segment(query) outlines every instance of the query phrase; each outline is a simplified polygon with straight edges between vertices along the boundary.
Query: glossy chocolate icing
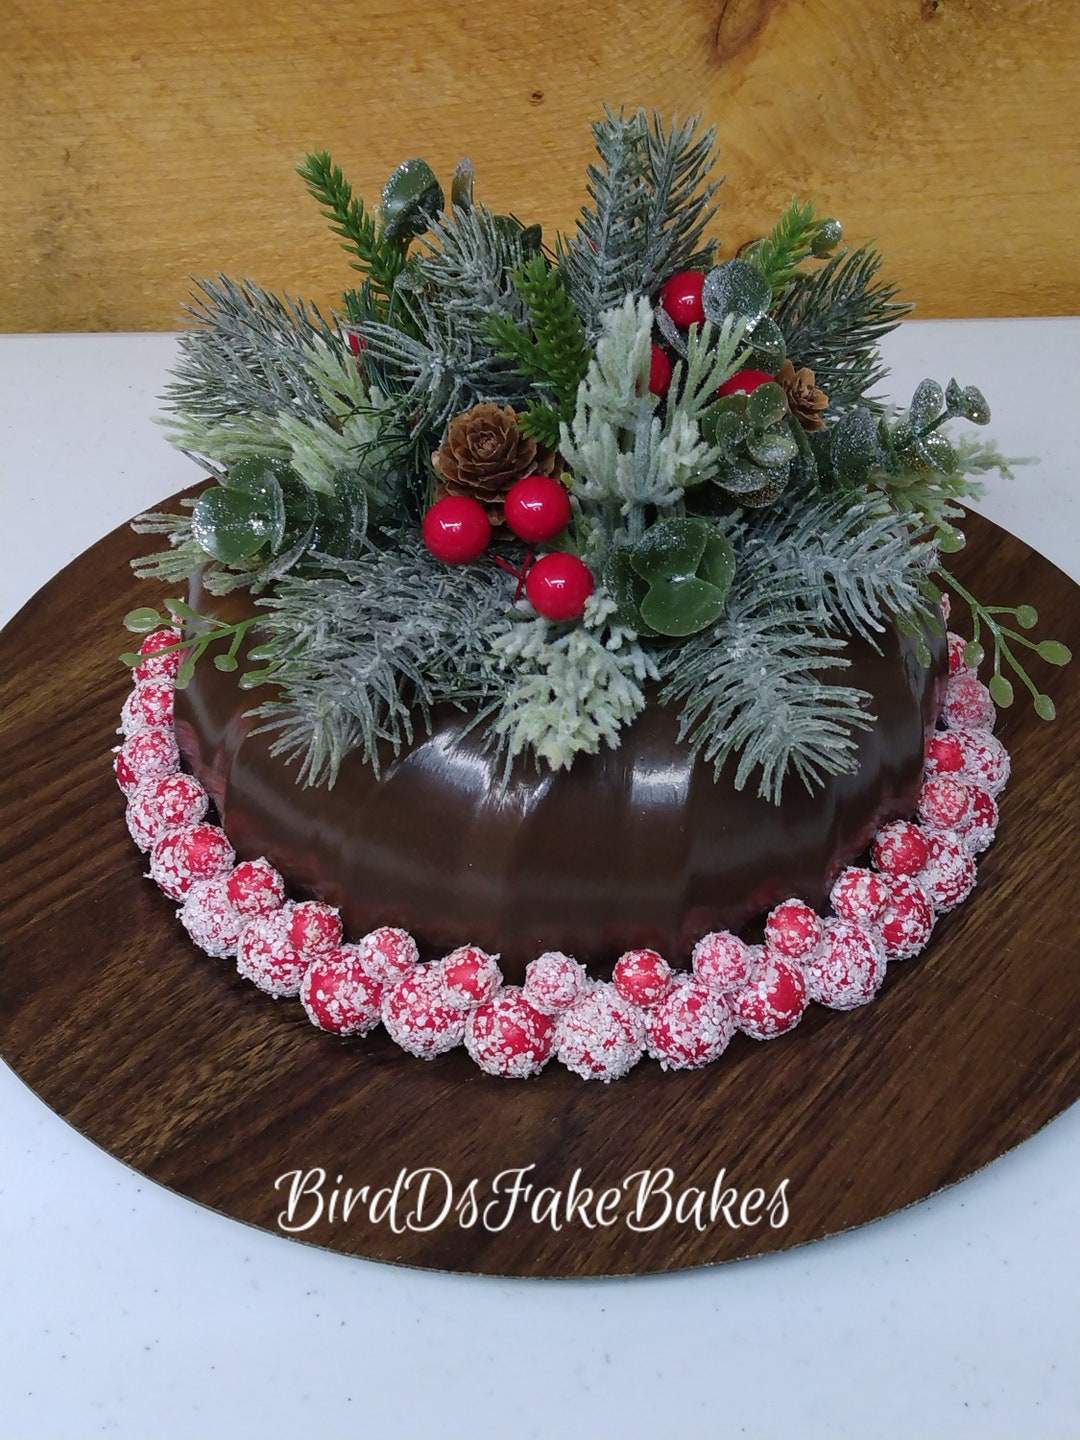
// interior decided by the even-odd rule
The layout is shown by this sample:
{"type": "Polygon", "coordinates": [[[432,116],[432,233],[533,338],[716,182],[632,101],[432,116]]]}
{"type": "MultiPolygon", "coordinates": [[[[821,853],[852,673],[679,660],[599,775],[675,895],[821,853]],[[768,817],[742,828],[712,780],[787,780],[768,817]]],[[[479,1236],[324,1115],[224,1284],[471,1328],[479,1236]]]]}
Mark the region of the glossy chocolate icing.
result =
{"type": "MultiPolygon", "coordinates": [[[[334,788],[297,786],[294,767],[269,755],[271,736],[255,734],[246,712],[262,698],[203,658],[189,687],[177,693],[176,730],[184,759],[206,787],[241,858],[265,855],[287,877],[292,893],[316,896],[340,907],[348,936],[354,939],[378,925],[404,926],[432,954],[469,941],[499,954],[506,979],[519,983],[529,960],[549,948],[573,954],[603,976],[623,949],[649,946],[685,966],[695,941],[710,930],[741,927],[784,898],[797,894],[820,908],[839,869],[859,855],[880,825],[913,811],[922,778],[924,732],[936,720],[947,666],[943,639],[928,636],[933,660],[928,670],[917,662],[914,641],[888,632],[879,654],[862,641],[849,642],[850,668],[824,673],[872,694],[877,721],[859,740],[857,771],[831,779],[813,796],[792,779],[778,808],[732,785],[733,765],[714,783],[712,767],[692,759],[676,740],[676,713],[653,704],[625,731],[619,748],[576,760],[571,771],[552,774],[519,762],[504,788],[500,768],[461,713],[451,709],[434,717],[434,730],[397,758],[387,756],[380,780],[357,753],[345,758],[334,788]]],[[[190,602],[202,612],[234,619],[251,610],[248,596],[212,597],[194,580],[190,602]]]]}

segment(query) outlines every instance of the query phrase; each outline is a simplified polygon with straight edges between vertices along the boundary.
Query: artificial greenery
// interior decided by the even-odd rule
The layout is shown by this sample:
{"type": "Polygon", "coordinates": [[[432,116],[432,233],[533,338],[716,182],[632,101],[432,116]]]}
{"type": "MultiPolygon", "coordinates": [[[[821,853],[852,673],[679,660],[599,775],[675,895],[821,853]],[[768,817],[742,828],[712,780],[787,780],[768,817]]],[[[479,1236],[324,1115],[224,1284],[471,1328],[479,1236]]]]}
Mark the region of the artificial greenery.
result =
{"type": "MultiPolygon", "coordinates": [[[[124,622],[127,629],[136,634],[146,634],[161,627],[172,627],[179,623],[184,624],[185,632],[178,641],[153,652],[160,656],[178,652],[182,658],[174,680],[178,689],[185,689],[194,677],[196,665],[211,646],[215,647],[213,662],[217,670],[230,672],[239,669],[239,653],[246,638],[260,618],[255,614],[233,623],[202,615],[181,599],[167,599],[161,612],[151,607],[140,607],[126,614],[124,622]],[[227,650],[218,648],[225,639],[230,642],[227,650]]],[[[144,662],[147,656],[134,652],[124,652],[120,658],[123,663],[133,668],[144,662]]]]}
{"type": "Polygon", "coordinates": [[[477,198],[471,162],[460,162],[446,191],[425,160],[399,165],[369,208],[327,153],[311,154],[299,170],[361,278],[343,293],[341,316],[225,278],[202,283],[193,298],[166,404],[173,441],[210,472],[210,486],[176,513],[140,516],[136,529],[165,537],[168,548],[136,561],[137,572],[172,586],[198,571],[212,594],[246,587],[259,597],[257,648],[243,656],[252,621],[228,628],[168,601],[187,628],[183,676],[214,639],[230,643],[216,664],[241,664],[260,719],[304,783],[332,782],[343,756],[356,749],[377,769],[409,743],[444,702],[467,710],[511,767],[522,756],[557,770],[612,744],[645,705],[648,685],[677,710],[685,744],[774,802],[792,775],[810,787],[855,763],[859,732],[872,722],[868,696],[844,682],[846,640],[901,630],[925,664],[942,585],[970,604],[975,631],[968,662],[992,644],[991,691],[999,705],[1011,702],[1013,671],[1046,717],[1054,707],[1022,665],[1025,651],[1052,665],[1069,658],[1058,642],[1029,638],[1031,607],[983,605],[944,568],[941,556],[963,544],[964,502],[979,494],[984,473],[1009,466],[995,446],[953,428],[990,419],[978,389],[924,380],[904,409],[872,393],[886,375],[878,344],[907,312],[873,245],[840,249],[841,226],[796,197],[766,235],[719,262],[709,229],[717,208],[715,133],[693,119],[668,126],[654,113],[607,110],[595,127],[587,200],[574,231],[544,248],[542,228],[488,208],[477,198]],[[496,532],[486,556],[460,568],[438,562],[421,541],[421,523],[441,481],[432,464],[455,418],[488,401],[513,410],[520,446],[541,443],[571,495],[571,525],[548,544],[580,557],[596,584],[579,620],[551,622],[522,597],[533,555],[503,523],[503,496],[474,455],[496,532]],[[703,322],[681,328],[660,300],[665,281],[683,270],[701,272],[703,322]],[[671,378],[654,379],[659,346],[671,360],[671,378]]]}

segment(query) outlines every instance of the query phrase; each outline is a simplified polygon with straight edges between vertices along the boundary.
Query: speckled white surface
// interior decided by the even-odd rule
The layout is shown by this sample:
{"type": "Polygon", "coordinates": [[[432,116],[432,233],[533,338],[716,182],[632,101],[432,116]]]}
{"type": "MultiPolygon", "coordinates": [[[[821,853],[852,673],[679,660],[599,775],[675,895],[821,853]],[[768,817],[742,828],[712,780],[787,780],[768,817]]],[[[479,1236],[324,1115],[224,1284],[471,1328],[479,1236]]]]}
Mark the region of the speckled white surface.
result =
{"type": "MultiPolygon", "coordinates": [[[[630,1281],[552,1282],[500,1281],[409,1272],[341,1257],[240,1226],[134,1175],[67,1127],[5,1069],[0,1070],[3,1153],[0,1206],[4,1261],[0,1335],[0,1434],[7,1440],[301,1440],[349,1435],[487,1437],[790,1437],[1062,1437],[1080,1434],[1080,1106],[1020,1148],[953,1190],[867,1229],[789,1253],[708,1271],[630,1281]]],[[[9,615],[61,566],[132,513],[198,477],[149,422],[173,347],[170,337],[0,337],[0,620],[9,615]]],[[[1080,408],[1076,397],[1080,320],[912,323],[891,340],[892,394],[903,399],[925,373],[981,384],[996,411],[992,431],[1009,454],[1043,456],[1010,486],[996,483],[981,508],[1080,580],[1080,408]]]]}

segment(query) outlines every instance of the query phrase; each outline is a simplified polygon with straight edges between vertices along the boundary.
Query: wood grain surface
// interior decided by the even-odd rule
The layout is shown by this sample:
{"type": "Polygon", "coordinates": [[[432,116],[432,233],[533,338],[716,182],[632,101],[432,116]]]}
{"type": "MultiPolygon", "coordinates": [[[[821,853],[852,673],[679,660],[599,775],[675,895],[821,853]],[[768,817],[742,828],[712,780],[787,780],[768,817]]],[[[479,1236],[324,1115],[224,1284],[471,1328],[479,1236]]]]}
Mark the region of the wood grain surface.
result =
{"type": "Polygon", "coordinates": [[[728,185],[719,230],[727,253],[765,228],[795,191],[841,217],[852,239],[878,237],[892,273],[926,316],[1041,314],[1075,312],[1080,298],[1074,239],[1079,218],[1080,4],[1025,0],[642,0],[584,5],[572,0],[506,6],[489,0],[331,0],[251,6],[224,0],[162,6],[157,0],[8,0],[0,11],[0,327],[7,330],[131,330],[172,328],[190,276],[226,272],[326,302],[347,283],[347,263],[291,170],[309,149],[329,147],[359,190],[373,197],[398,161],[421,153],[447,178],[460,155],[471,155],[486,202],[553,227],[568,228],[583,198],[590,125],[605,102],[704,114],[720,128],[728,185]]]}
{"type": "MultiPolygon", "coordinates": [[[[325,1215],[300,1238],[351,1254],[425,1267],[494,1274],[569,1276],[675,1270],[783,1248],[869,1222],[960,1180],[1026,1138],[1080,1096],[1080,977],[1073,903],[1080,858],[1080,666],[1041,677],[1058,700],[1059,721],[1045,726],[1025,706],[1007,714],[1000,732],[1015,762],[998,841],[981,863],[977,894],[941,923],[924,957],[891,967],[882,995],[866,1009],[842,1016],[813,1006],[793,1034],[763,1046],[738,1036],[720,1062],[697,1074],[666,1074],[650,1062],[610,1087],[585,1083],[554,1064],[532,1083],[487,1079],[460,1050],[429,1064],[405,1056],[382,1035],[346,1043],[313,1030],[297,1001],[275,1003],[191,945],[127,835],[109,750],[129,675],[118,663],[124,612],[151,597],[125,566],[143,542],[121,528],[94,546],[40,591],[2,633],[3,686],[1,1052],[30,1087],[82,1133],[143,1174],[227,1215],[273,1230],[287,1200],[276,1178],[321,1166],[325,1206],[334,1188],[393,1187],[400,1173],[438,1166],[463,1198],[473,1177],[480,1200],[495,1198],[491,1228],[456,1222],[398,1233],[361,1203],[347,1221],[325,1215]],[[733,1187],[740,1202],[757,1186],[771,1199],[786,1178],[787,1224],[741,1224],[737,1203],[699,1231],[691,1219],[637,1232],[627,1222],[640,1179],[623,1188],[634,1171],[672,1168],[672,1189],[733,1187]],[[493,1228],[508,1202],[489,1193],[499,1172],[528,1165],[534,1186],[619,1188],[625,1199],[614,1225],[536,1223],[520,1207],[503,1228],[493,1228]]],[[[1078,588],[1041,556],[975,516],[958,569],[998,600],[1036,603],[1045,629],[1080,651],[1078,588]]],[[[646,1225],[663,1211],[658,1192],[640,1213],[646,1225]]],[[[311,1196],[294,1213],[300,1224],[316,1209],[311,1196]]]]}

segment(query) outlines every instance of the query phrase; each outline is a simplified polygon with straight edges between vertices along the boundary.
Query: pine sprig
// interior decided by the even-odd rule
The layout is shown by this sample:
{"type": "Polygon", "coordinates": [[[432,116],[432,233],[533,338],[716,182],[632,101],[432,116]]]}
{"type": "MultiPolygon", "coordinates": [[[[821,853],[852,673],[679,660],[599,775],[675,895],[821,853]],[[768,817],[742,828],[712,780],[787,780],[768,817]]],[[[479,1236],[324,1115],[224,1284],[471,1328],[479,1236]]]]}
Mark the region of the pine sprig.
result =
{"type": "Polygon", "coordinates": [[[819,219],[812,205],[793,198],[791,204],[766,236],[745,252],[744,257],[758,268],[772,289],[774,298],[779,298],[802,276],[802,265],[811,257],[823,257],[839,240],[839,227],[833,219],[819,219]]]}
{"type": "Polygon", "coordinates": [[[395,280],[406,262],[407,244],[387,236],[378,216],[365,208],[362,198],[354,194],[340,167],[335,165],[328,152],[316,152],[307,156],[297,171],[329,222],[332,230],[341,240],[344,249],[354,256],[351,266],[362,274],[380,316],[385,319],[390,312],[395,280]]]}
{"type": "Polygon", "coordinates": [[[877,279],[883,261],[871,244],[853,251],[841,250],[816,271],[802,273],[780,300],[773,315],[785,337],[788,355],[796,368],[807,367],[814,371],[816,384],[828,394],[830,411],[839,411],[858,402],[874,405],[865,395],[889,373],[877,350],[880,340],[900,323],[913,307],[896,299],[898,285],[877,279]]]}
{"type": "Polygon", "coordinates": [[[542,254],[531,257],[512,277],[526,308],[529,329],[523,331],[508,315],[489,315],[487,322],[487,335],[500,355],[516,362],[517,371],[550,399],[533,403],[521,423],[522,430],[554,448],[559,444],[559,423],[572,417],[578,388],[584,376],[591,354],[582,324],[558,271],[550,267],[542,254]]]}

